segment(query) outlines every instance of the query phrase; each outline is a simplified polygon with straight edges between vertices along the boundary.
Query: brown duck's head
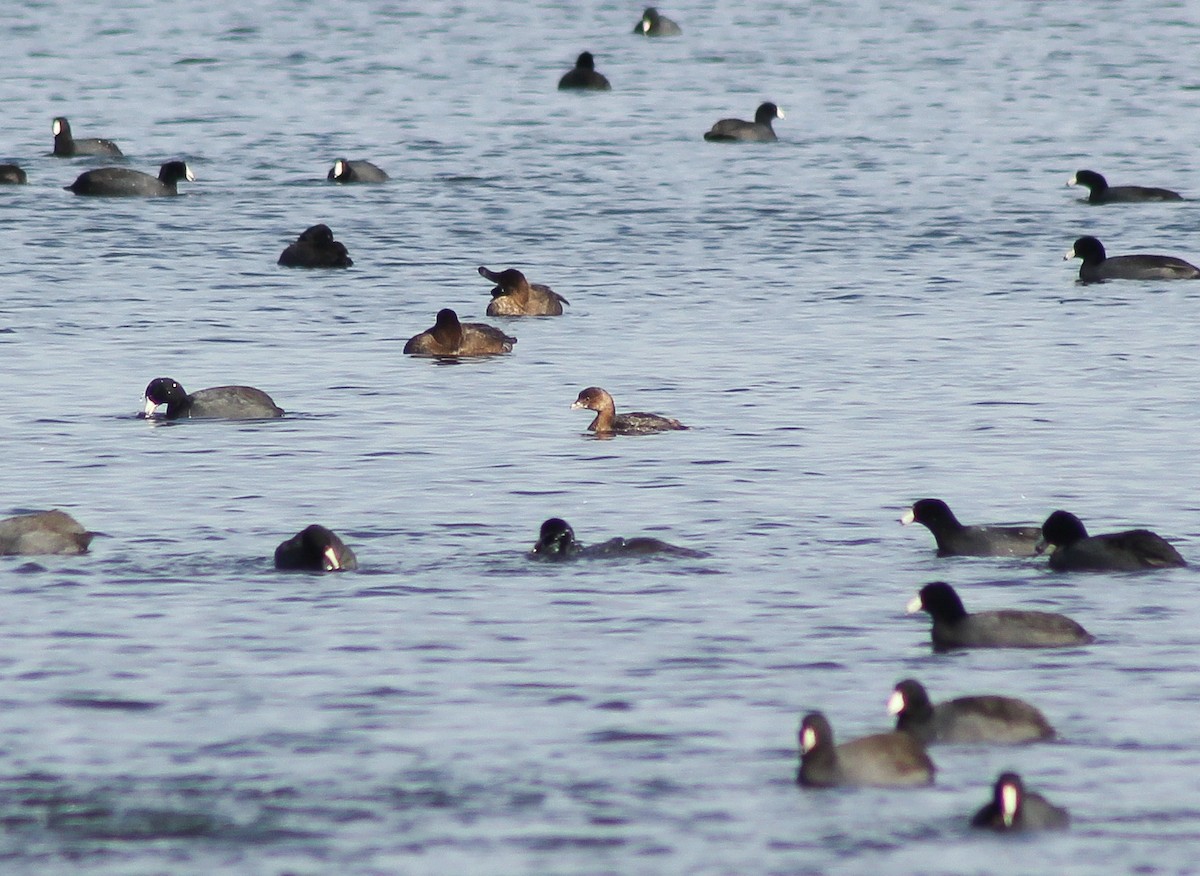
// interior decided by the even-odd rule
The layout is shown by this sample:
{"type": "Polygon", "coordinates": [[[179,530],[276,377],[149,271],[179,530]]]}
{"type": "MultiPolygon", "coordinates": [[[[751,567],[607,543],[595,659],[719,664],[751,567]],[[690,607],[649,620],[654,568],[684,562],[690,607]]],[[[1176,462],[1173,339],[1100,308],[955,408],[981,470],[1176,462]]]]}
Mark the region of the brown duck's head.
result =
{"type": "Polygon", "coordinates": [[[610,394],[601,387],[587,387],[579,393],[577,398],[571,406],[572,409],[587,409],[598,411],[616,407],[610,394]]]}
{"type": "Polygon", "coordinates": [[[435,324],[429,332],[440,344],[456,348],[461,343],[462,333],[462,327],[455,311],[446,307],[438,312],[435,324]]]}
{"type": "Polygon", "coordinates": [[[528,288],[528,280],[520,270],[510,268],[500,272],[494,272],[482,266],[477,269],[481,276],[499,285],[492,292],[492,296],[497,297],[501,295],[521,291],[528,288]]]}

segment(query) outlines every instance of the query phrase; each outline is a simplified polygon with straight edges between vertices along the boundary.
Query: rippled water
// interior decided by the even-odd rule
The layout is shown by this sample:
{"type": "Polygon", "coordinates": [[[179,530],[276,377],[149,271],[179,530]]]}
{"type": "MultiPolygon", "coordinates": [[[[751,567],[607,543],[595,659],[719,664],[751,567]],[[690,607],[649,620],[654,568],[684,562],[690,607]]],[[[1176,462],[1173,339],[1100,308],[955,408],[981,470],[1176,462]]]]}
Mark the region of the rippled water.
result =
{"type": "Polygon", "coordinates": [[[7,873],[790,873],[1183,872],[1192,868],[1199,815],[1195,574],[1053,576],[1037,562],[935,559],[930,536],[894,522],[914,497],[943,496],[968,521],[1040,521],[1056,506],[1074,510],[1096,531],[1150,524],[1200,561],[1194,408],[1200,385],[1194,326],[1200,283],[1119,283],[1081,288],[1060,256],[1081,233],[1097,234],[1111,250],[1200,257],[1197,202],[1090,208],[1062,183],[1081,167],[1200,198],[1195,27],[1188,5],[753,3],[715,10],[693,0],[662,8],[685,27],[680,40],[635,39],[636,5],[491,2],[427,9],[386,2],[175,5],[123,0],[104,10],[58,2],[20,3],[0,13],[5,53],[3,155],[28,169],[29,186],[0,190],[3,511],[63,506],[100,533],[89,556],[1,563],[0,866],[7,873]],[[937,749],[938,785],[920,791],[799,792],[793,784],[797,718],[820,707],[843,740],[884,728],[891,685],[912,674],[938,699],[978,691],[1017,694],[1041,706],[1064,740],[1019,750],[937,749]],[[972,609],[1017,605],[1067,611],[1099,636],[1096,646],[1060,652],[931,655],[926,621],[902,616],[906,599],[932,578],[952,580],[972,609]],[[565,318],[505,322],[520,341],[511,357],[448,366],[401,356],[401,345],[446,305],[479,319],[489,296],[475,266],[518,267],[571,300],[565,318]],[[51,117],[63,114],[79,136],[111,136],[140,170],[183,156],[199,178],[177,200],[85,200],[61,191],[90,161],[49,158],[51,117]],[[153,425],[133,418],[145,383],[166,374],[192,389],[232,382],[264,387],[290,414],[280,422],[153,425]],[[1071,832],[1012,843],[968,832],[964,823],[1005,767],[1073,812],[1071,832]],[[566,517],[585,541],[649,533],[712,556],[541,566],[524,559],[541,520],[566,517]],[[269,559],[276,543],[313,520],[337,529],[360,555],[361,572],[326,577],[276,574],[269,559]],[[592,383],[611,390],[619,407],[661,411],[691,424],[690,432],[597,442],[570,401],[592,383]],[[278,269],[276,256],[308,224],[328,222],[356,261],[345,273],[278,269]],[[700,140],[716,118],[750,115],[764,98],[785,108],[778,144],[727,148],[700,140]],[[553,85],[584,48],[614,84],[610,95],[558,94],[553,85]],[[330,187],[323,177],[336,156],[373,159],[394,178],[379,187],[330,187]]]}

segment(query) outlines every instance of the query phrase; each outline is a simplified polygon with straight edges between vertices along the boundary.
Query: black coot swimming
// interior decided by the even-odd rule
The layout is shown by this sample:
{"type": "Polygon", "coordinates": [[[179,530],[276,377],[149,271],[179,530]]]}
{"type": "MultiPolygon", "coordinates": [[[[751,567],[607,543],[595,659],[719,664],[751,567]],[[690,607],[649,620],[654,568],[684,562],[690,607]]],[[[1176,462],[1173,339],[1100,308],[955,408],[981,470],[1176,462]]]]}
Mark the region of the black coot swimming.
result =
{"type": "Polygon", "coordinates": [[[84,172],[71,185],[64,188],[78,195],[109,197],[149,197],[174,196],[178,194],[177,185],[180,180],[194,181],[195,177],[187,164],[182,161],[175,160],[163,163],[157,177],[132,169],[111,167],[95,169],[84,172]]]}
{"type": "Polygon", "coordinates": [[[145,401],[142,416],[151,418],[159,405],[166,405],[165,419],[198,418],[256,419],[281,417],[284,413],[264,391],[250,386],[232,385],[215,387],[188,394],[178,382],[170,378],[161,377],[153,380],[147,385],[144,395],[145,401]]]}

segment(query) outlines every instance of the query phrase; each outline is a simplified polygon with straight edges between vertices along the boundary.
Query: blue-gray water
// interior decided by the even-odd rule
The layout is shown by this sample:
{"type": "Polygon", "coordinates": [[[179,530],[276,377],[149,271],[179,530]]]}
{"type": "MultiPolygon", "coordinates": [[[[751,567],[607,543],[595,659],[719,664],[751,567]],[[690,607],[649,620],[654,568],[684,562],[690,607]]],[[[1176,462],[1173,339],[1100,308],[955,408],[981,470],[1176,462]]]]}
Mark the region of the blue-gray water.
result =
{"type": "Polygon", "coordinates": [[[27,167],[29,186],[0,190],[1,511],[64,507],[100,533],[89,556],[0,562],[0,870],[12,874],[323,873],[1178,873],[1193,869],[1200,826],[1196,574],[1053,576],[1039,562],[935,559],[929,533],[895,523],[911,499],[941,495],[968,521],[1040,521],[1057,506],[1074,510],[1096,531],[1149,524],[1198,561],[1196,283],[1115,283],[1080,288],[1061,256],[1079,234],[1094,233],[1115,253],[1145,251],[1200,258],[1200,202],[1090,208],[1063,182],[1080,167],[1199,198],[1200,87],[1194,10],[1186,4],[811,3],[671,4],[685,36],[656,42],[631,36],[639,4],[483,2],[428,8],[399,3],[76,4],[19,2],[2,13],[1,157],[27,167]],[[843,740],[888,727],[885,698],[903,676],[922,678],[935,698],[987,691],[1022,696],[1043,709],[1064,740],[1018,750],[937,748],[938,784],[919,791],[800,792],[793,783],[798,716],[819,707],[843,740]],[[971,609],[1020,605],[1069,612],[1099,637],[1095,646],[1061,652],[930,654],[926,619],[903,616],[904,602],[935,577],[955,583],[971,609]],[[489,297],[476,266],[519,267],[572,301],[565,318],[505,322],[520,341],[511,357],[447,367],[401,356],[401,345],[446,305],[479,319],[489,297]],[[113,137],[139,170],[182,156],[198,177],[173,201],[84,200],[60,189],[94,161],[49,158],[51,119],[66,114],[78,135],[113,137]],[[192,388],[243,382],[266,388],[290,415],[278,423],[153,425],[133,418],[147,381],[165,374],[192,388]],[[964,823],[1005,767],[1073,812],[1070,832],[1014,842],[970,833],[964,823]],[[523,558],[542,519],[567,517],[585,542],[648,532],[712,556],[541,567],[523,558]],[[362,572],[334,576],[282,575],[270,568],[274,544],[314,520],[338,530],[359,554],[362,572]],[[692,425],[691,432],[597,442],[569,403],[590,384],[608,387],[622,408],[663,411],[692,425]],[[356,260],[347,272],[281,270],[274,259],[302,229],[326,221],[356,260]],[[726,148],[700,139],[716,118],[750,115],[764,98],[785,108],[777,145],[726,148]],[[554,83],[585,48],[614,84],[610,95],[558,94],[554,83]],[[331,187],[323,178],[337,156],[372,159],[393,175],[384,187],[331,187]]]}

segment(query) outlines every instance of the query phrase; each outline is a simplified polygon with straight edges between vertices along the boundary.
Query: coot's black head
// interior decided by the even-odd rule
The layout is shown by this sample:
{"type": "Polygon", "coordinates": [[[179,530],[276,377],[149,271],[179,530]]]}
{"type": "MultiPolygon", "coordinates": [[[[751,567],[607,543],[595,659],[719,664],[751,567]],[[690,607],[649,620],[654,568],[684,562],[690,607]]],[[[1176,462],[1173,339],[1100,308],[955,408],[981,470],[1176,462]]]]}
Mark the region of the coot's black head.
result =
{"type": "Polygon", "coordinates": [[[1076,240],[1072,248],[1064,256],[1064,260],[1075,258],[1080,258],[1085,264],[1103,262],[1106,257],[1105,248],[1097,238],[1090,236],[1084,236],[1076,240]]]}
{"type": "Polygon", "coordinates": [[[587,71],[594,71],[595,65],[593,55],[589,52],[585,51],[578,56],[575,69],[587,71]]]}
{"type": "Polygon", "coordinates": [[[165,184],[169,185],[173,185],[180,181],[194,181],[195,178],[190,168],[184,161],[175,160],[164,163],[160,168],[158,179],[165,184]]]}
{"type": "Polygon", "coordinates": [[[538,540],[533,549],[533,554],[549,558],[566,557],[578,548],[572,527],[564,520],[560,518],[550,518],[542,523],[538,540]]]}
{"type": "Polygon", "coordinates": [[[52,122],[52,133],[55,137],[62,136],[71,139],[71,129],[68,121],[66,117],[55,117],[52,122]]]}
{"type": "Polygon", "coordinates": [[[318,224],[308,228],[300,234],[298,240],[316,245],[325,246],[333,244],[334,240],[333,233],[327,225],[323,224],[318,224]]]}
{"type": "Polygon", "coordinates": [[[896,685],[887,705],[889,714],[898,716],[898,727],[902,727],[906,720],[920,720],[932,715],[933,708],[927,692],[921,683],[913,679],[904,679],[896,685]]]}
{"type": "Polygon", "coordinates": [[[313,523],[300,532],[301,545],[305,556],[311,559],[314,568],[319,568],[325,571],[335,571],[341,569],[341,559],[338,555],[338,550],[341,546],[340,540],[326,527],[313,523]]]}
{"type": "Polygon", "coordinates": [[[813,712],[806,715],[802,720],[799,732],[799,746],[802,757],[817,749],[825,750],[831,748],[834,744],[834,740],[832,728],[825,716],[819,712],[813,712]]]}
{"type": "Polygon", "coordinates": [[[1056,510],[1047,518],[1042,527],[1042,543],[1059,547],[1066,547],[1088,536],[1085,526],[1077,516],[1063,510],[1056,510]]]}
{"type": "Polygon", "coordinates": [[[1022,780],[1018,774],[1011,772],[1006,772],[999,776],[994,786],[994,804],[1006,827],[1012,826],[1020,810],[1024,792],[1022,780]]]}
{"type": "Polygon", "coordinates": [[[327,175],[327,180],[333,181],[336,180],[348,179],[351,175],[349,165],[345,159],[337,158],[327,175]]]}
{"type": "Polygon", "coordinates": [[[642,30],[647,31],[655,25],[660,20],[660,15],[655,7],[648,7],[643,11],[642,22],[642,30]]]}
{"type": "Polygon", "coordinates": [[[773,102],[764,102],[758,108],[755,115],[755,122],[759,124],[764,124],[770,126],[773,119],[784,119],[784,114],[773,102]]]}
{"type": "Polygon", "coordinates": [[[944,582],[933,582],[923,586],[918,595],[908,605],[908,613],[924,610],[937,620],[952,621],[965,617],[967,613],[960,598],[952,586],[944,582]]]}
{"type": "Polygon", "coordinates": [[[1108,184],[1105,178],[1099,173],[1089,170],[1079,170],[1071,178],[1068,182],[1068,185],[1081,185],[1086,187],[1094,194],[1098,192],[1102,192],[1108,188],[1108,184]]]}
{"type": "Polygon", "coordinates": [[[181,385],[173,379],[162,377],[153,380],[147,385],[144,395],[148,402],[153,402],[157,405],[177,403],[186,400],[187,394],[181,385]]]}
{"type": "Polygon", "coordinates": [[[932,529],[947,528],[956,528],[961,525],[947,504],[942,500],[934,498],[925,498],[914,502],[910,510],[901,518],[902,522],[909,523],[914,522],[922,524],[932,529]]]}

